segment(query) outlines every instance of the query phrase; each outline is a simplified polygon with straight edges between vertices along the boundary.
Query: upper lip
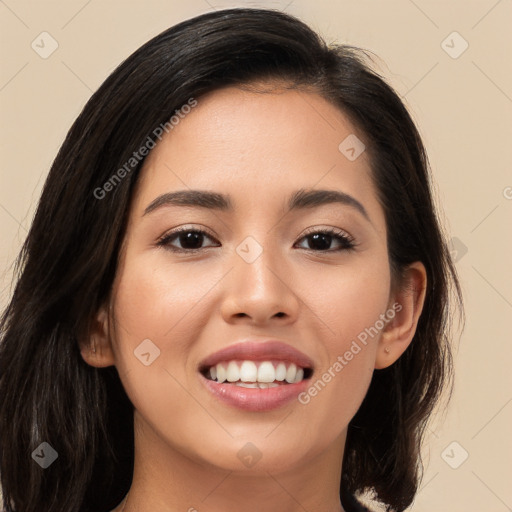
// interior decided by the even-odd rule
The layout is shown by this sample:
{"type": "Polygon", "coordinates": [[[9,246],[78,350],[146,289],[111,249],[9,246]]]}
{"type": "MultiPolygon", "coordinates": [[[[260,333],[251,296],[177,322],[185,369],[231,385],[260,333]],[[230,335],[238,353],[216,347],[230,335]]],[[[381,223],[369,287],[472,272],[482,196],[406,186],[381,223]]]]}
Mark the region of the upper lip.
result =
{"type": "Polygon", "coordinates": [[[307,368],[313,368],[313,362],[309,357],[292,346],[286,343],[276,340],[246,340],[229,346],[214,353],[205,358],[199,365],[200,370],[206,369],[223,361],[240,360],[266,361],[271,360],[275,360],[291,362],[295,363],[298,367],[307,368]]]}

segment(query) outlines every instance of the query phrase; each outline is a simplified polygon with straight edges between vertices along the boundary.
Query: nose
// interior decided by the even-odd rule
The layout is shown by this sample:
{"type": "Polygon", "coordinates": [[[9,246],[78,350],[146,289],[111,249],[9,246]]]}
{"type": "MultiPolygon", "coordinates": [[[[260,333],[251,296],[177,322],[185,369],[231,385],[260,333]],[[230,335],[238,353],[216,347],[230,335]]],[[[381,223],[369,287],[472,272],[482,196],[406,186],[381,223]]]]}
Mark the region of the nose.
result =
{"type": "Polygon", "coordinates": [[[293,283],[287,262],[282,258],[263,247],[261,254],[252,262],[245,261],[235,250],[232,260],[232,269],[224,283],[225,293],[221,308],[222,316],[227,323],[247,322],[253,325],[266,325],[270,322],[277,322],[279,326],[296,322],[301,303],[293,283]]]}

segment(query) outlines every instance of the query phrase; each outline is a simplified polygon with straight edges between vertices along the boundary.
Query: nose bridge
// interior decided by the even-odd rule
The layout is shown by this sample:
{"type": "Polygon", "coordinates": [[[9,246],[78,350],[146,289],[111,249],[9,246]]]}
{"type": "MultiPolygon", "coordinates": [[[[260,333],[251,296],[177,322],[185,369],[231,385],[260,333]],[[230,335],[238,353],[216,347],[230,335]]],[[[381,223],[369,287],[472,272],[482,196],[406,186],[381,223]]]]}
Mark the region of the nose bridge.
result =
{"type": "Polygon", "coordinates": [[[237,272],[241,278],[242,289],[247,287],[253,294],[266,294],[277,291],[280,286],[285,286],[280,281],[276,275],[279,271],[282,255],[278,254],[278,248],[272,246],[271,237],[264,235],[256,235],[261,242],[257,240],[255,236],[249,235],[236,247],[234,261],[233,263],[236,267],[237,272]]]}
{"type": "Polygon", "coordinates": [[[263,235],[250,235],[243,239],[235,248],[232,258],[233,271],[232,272],[225,303],[225,312],[229,315],[246,315],[258,320],[268,319],[275,315],[292,317],[297,313],[298,301],[296,295],[289,281],[290,272],[286,272],[286,262],[278,247],[271,242],[271,238],[267,233],[263,235]],[[257,236],[261,241],[257,240],[257,236]]]}

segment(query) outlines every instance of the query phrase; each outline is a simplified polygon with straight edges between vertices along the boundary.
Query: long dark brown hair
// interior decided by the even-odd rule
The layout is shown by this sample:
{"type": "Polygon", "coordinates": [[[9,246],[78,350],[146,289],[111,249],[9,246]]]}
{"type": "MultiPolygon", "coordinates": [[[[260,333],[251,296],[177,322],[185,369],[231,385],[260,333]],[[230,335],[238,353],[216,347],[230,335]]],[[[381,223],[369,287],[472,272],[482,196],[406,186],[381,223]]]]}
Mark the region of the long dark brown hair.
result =
{"type": "Polygon", "coordinates": [[[451,382],[448,314],[452,298],[462,311],[461,294],[456,274],[434,207],[427,156],[416,127],[398,95],[372,67],[368,53],[340,43],[328,45],[298,18],[273,10],[232,9],[208,13],[175,25],[143,45],[117,68],[90,99],[71,128],[51,168],[30,231],[17,260],[13,296],[0,321],[0,460],[1,482],[6,512],[97,512],[116,507],[130,486],[133,467],[133,409],[114,367],[99,369],[87,365],[80,355],[79,342],[87,339],[92,319],[110,295],[132,196],[143,158],[104,194],[98,192],[147,140],[156,140],[155,128],[167,122],[182,105],[220,87],[276,80],[298,89],[315,91],[340,109],[365,134],[372,174],[387,223],[389,256],[395,280],[409,263],[420,261],[426,266],[428,285],[425,302],[414,339],[401,358],[387,369],[375,371],[368,393],[349,426],[340,487],[341,502],[347,505],[353,495],[368,490],[390,510],[403,511],[414,499],[421,475],[420,446],[426,423],[445,386],[451,382]],[[44,441],[58,452],[58,463],[43,471],[30,455],[44,441]]]}

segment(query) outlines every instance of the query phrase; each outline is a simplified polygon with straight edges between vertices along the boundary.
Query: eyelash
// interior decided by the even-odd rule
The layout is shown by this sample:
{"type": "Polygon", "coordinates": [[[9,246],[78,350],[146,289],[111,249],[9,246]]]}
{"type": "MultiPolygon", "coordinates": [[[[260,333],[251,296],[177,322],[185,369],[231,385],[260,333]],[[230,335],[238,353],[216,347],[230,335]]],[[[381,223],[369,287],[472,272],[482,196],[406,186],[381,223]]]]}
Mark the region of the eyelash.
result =
{"type": "MultiPolygon", "coordinates": [[[[329,253],[338,252],[346,250],[353,250],[356,246],[354,238],[342,230],[334,228],[324,228],[322,229],[312,230],[303,235],[299,241],[316,234],[323,234],[331,236],[340,243],[341,247],[334,249],[321,250],[309,249],[304,249],[307,251],[317,253],[329,253]]],[[[176,253],[195,253],[206,248],[187,249],[175,247],[170,244],[171,240],[183,233],[193,233],[205,235],[209,238],[213,239],[215,238],[206,231],[199,229],[195,229],[187,227],[181,227],[183,228],[178,228],[164,235],[157,241],[156,245],[176,253]]]]}

